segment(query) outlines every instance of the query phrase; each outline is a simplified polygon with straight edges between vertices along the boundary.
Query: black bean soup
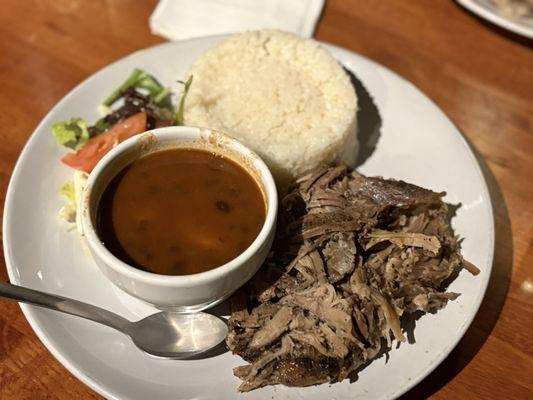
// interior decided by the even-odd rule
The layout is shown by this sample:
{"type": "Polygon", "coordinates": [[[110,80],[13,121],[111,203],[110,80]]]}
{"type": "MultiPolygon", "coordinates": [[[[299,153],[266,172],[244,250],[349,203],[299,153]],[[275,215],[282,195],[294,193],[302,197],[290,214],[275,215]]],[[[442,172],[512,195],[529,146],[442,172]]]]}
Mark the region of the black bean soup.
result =
{"type": "Polygon", "coordinates": [[[181,275],[198,273],[212,269],[233,259],[245,250],[255,239],[263,226],[266,214],[266,206],[262,191],[253,177],[241,166],[229,158],[202,149],[170,149],[149,154],[135,161],[119,173],[104,191],[98,208],[98,231],[103,244],[119,259],[142,270],[165,275],[181,275]]]}

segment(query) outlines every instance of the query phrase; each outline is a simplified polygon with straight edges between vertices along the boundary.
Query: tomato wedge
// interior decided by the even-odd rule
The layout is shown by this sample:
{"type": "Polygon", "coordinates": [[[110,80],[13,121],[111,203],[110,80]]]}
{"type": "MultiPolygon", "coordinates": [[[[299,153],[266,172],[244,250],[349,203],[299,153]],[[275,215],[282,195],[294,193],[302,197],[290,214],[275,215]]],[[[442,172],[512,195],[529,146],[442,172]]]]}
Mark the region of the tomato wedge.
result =
{"type": "Polygon", "coordinates": [[[116,145],[132,136],[145,131],[147,124],[147,116],[145,112],[139,112],[112,127],[107,131],[92,138],[79,150],[75,153],[70,153],[64,156],[61,161],[70,167],[90,173],[100,159],[116,145]]]}

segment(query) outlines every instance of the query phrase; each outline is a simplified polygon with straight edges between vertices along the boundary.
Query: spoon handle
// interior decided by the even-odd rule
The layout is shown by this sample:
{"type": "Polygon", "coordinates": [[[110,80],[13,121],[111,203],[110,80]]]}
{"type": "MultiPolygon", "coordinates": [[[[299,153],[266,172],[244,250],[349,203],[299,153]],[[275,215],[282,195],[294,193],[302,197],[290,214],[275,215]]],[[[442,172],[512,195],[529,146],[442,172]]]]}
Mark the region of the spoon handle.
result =
{"type": "Polygon", "coordinates": [[[21,302],[28,303],[88,319],[108,326],[121,331],[125,330],[130,321],[116,314],[98,307],[76,300],[27,288],[7,283],[0,282],[0,297],[21,302]]]}

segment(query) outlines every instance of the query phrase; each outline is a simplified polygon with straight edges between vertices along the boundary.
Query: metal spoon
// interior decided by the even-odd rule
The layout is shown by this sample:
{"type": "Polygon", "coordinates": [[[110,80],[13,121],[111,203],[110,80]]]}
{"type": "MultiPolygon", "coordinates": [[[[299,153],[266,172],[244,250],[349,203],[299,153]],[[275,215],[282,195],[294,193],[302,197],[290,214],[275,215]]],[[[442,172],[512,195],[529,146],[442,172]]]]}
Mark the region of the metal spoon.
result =
{"type": "Polygon", "coordinates": [[[203,312],[186,314],[171,312],[160,312],[149,316],[136,322],[132,322],[114,313],[92,305],[75,300],[11,284],[0,282],[0,297],[32,304],[88,319],[106,325],[128,335],[138,348],[151,355],[164,358],[182,359],[194,356],[204,352],[216,346],[224,340],[228,331],[226,323],[219,317],[203,312]]]}

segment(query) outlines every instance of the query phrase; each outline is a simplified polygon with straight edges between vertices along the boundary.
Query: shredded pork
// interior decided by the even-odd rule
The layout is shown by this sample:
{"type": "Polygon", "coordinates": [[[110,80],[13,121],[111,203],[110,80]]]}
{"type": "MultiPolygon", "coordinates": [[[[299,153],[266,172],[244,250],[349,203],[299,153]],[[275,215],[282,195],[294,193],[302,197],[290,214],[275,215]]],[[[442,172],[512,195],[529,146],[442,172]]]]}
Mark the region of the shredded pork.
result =
{"type": "Polygon", "coordinates": [[[436,312],[459,295],[444,291],[449,279],[462,267],[476,275],[480,270],[462,258],[457,237],[453,236],[447,220],[448,209],[442,198],[445,193],[437,193],[400,181],[365,176],[350,171],[344,166],[320,167],[297,181],[293,189],[283,198],[277,236],[272,253],[263,267],[244,289],[234,296],[227,344],[232,352],[244,358],[250,364],[236,368],[234,372],[242,381],[239,391],[249,391],[265,385],[282,384],[290,386],[302,386],[343,380],[359,367],[376,356],[383,346],[391,347],[392,340],[405,341],[400,320],[402,315],[416,311],[436,312]]]}

